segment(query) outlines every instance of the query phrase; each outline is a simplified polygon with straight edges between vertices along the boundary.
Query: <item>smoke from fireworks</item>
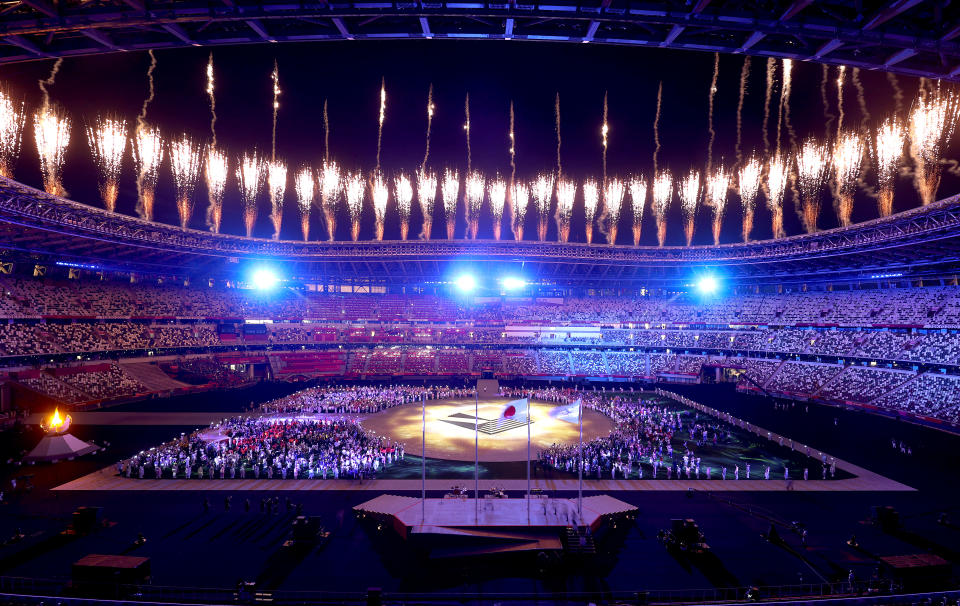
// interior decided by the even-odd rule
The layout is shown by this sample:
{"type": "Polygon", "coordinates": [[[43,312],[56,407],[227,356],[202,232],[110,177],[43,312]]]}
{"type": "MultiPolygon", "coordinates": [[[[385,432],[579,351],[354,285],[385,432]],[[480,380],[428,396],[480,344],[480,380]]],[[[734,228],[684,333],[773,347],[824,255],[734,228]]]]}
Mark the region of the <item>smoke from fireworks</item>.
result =
{"type": "Polygon", "coordinates": [[[713,209],[713,215],[712,230],[715,245],[719,245],[719,239],[727,198],[727,192],[730,185],[731,175],[721,164],[710,174],[706,175],[706,204],[713,209]]]}
{"type": "Polygon", "coordinates": [[[211,145],[207,151],[205,163],[205,177],[208,195],[207,223],[213,233],[219,233],[222,221],[222,205],[224,192],[228,175],[228,169],[227,156],[211,145]]]}
{"type": "Polygon", "coordinates": [[[555,129],[557,145],[556,153],[557,157],[557,177],[559,180],[562,176],[561,142],[562,144],[561,133],[560,101],[559,93],[557,91],[555,98],[555,129]]]}
{"type": "Polygon", "coordinates": [[[279,239],[282,223],[284,199],[287,181],[287,166],[283,161],[276,160],[267,163],[266,169],[267,186],[271,204],[271,214],[270,216],[274,229],[273,239],[279,239]]]}
{"type": "Polygon", "coordinates": [[[835,206],[841,226],[847,226],[851,224],[851,220],[855,193],[860,176],[865,148],[865,139],[855,132],[849,132],[842,135],[834,144],[831,159],[835,182],[835,206]]]}
{"type": "Polygon", "coordinates": [[[422,216],[422,238],[430,241],[434,207],[438,184],[437,176],[423,167],[418,175],[417,189],[418,201],[422,216]]]}
{"type": "MultiPolygon", "coordinates": [[[[782,78],[781,101],[782,119],[789,135],[791,147],[796,147],[796,135],[792,125],[790,100],[792,89],[792,77],[793,61],[790,59],[782,59],[782,78]]],[[[779,133],[778,135],[778,146],[779,144],[779,133]]]]}
{"type": "Polygon", "coordinates": [[[473,171],[466,176],[464,185],[466,206],[466,215],[468,227],[468,234],[471,239],[476,239],[479,227],[480,212],[484,198],[485,182],[484,177],[478,171],[473,171]]]}
{"type": "Polygon", "coordinates": [[[243,208],[243,217],[247,236],[251,238],[258,214],[257,198],[263,178],[263,164],[255,151],[251,154],[244,154],[238,162],[237,173],[238,184],[243,208]]]}
{"type": "Polygon", "coordinates": [[[16,102],[7,92],[0,90],[0,176],[9,178],[13,176],[15,163],[19,157],[23,130],[26,116],[23,102],[16,102]]]}
{"type": "MultiPolygon", "coordinates": [[[[38,80],[38,84],[41,90],[42,96],[42,109],[49,109],[50,105],[49,91],[48,87],[53,85],[63,62],[63,58],[57,58],[52,67],[49,75],[46,79],[38,80]]],[[[150,55],[153,62],[153,55],[151,50],[150,55]]]]}
{"type": "Polygon", "coordinates": [[[602,160],[603,182],[605,185],[607,178],[607,159],[608,137],[609,130],[608,119],[608,94],[605,90],[603,106],[603,119],[601,128],[602,144],[602,160]]]}
{"type": "Polygon", "coordinates": [[[737,128],[735,151],[738,164],[742,161],[742,153],[741,149],[742,135],[742,115],[747,89],[749,75],[751,64],[751,59],[749,55],[745,55],[740,78],[739,93],[736,120],[736,130],[737,128]]]}
{"type": "Polygon", "coordinates": [[[922,91],[916,100],[910,113],[908,126],[910,142],[909,151],[915,165],[914,183],[924,205],[934,202],[941,177],[941,152],[948,146],[956,127],[960,107],[956,94],[942,90],[938,87],[930,91],[922,91]]]}
{"type": "Polygon", "coordinates": [[[858,103],[861,115],[861,125],[870,121],[870,114],[867,106],[864,87],[860,77],[860,70],[858,67],[854,67],[852,71],[852,82],[856,90],[858,103]]]}
{"type": "Polygon", "coordinates": [[[329,132],[330,130],[329,125],[328,104],[328,100],[324,98],[323,111],[324,137],[324,161],[325,163],[329,161],[329,132]]]}
{"type": "Polygon", "coordinates": [[[905,131],[902,123],[897,117],[886,119],[877,130],[874,149],[874,156],[876,165],[878,185],[878,198],[879,212],[881,217],[889,216],[893,211],[893,205],[895,182],[905,145],[905,131]]]}
{"type": "Polygon", "coordinates": [[[444,212],[446,221],[447,239],[452,240],[455,234],[455,222],[459,193],[459,176],[456,170],[447,169],[444,174],[444,178],[441,184],[441,195],[444,207],[444,212]]]}
{"type": "Polygon", "coordinates": [[[194,204],[193,195],[199,173],[200,161],[200,146],[185,134],[170,143],[170,154],[171,168],[175,183],[177,208],[182,228],[187,228],[192,217],[194,204]]]}
{"type": "Polygon", "coordinates": [[[904,96],[903,91],[899,84],[898,78],[896,74],[892,72],[886,72],[887,79],[893,90],[893,96],[895,103],[895,110],[896,114],[900,115],[903,109],[903,100],[904,96]]]}
{"type": "Polygon", "coordinates": [[[742,165],[738,173],[738,182],[743,212],[742,232],[744,242],[749,242],[752,231],[756,199],[761,186],[762,176],[762,163],[755,157],[751,157],[746,163],[742,165]]]}
{"type": "Polygon", "coordinates": [[[544,174],[540,174],[532,184],[531,191],[538,213],[538,241],[545,241],[547,232],[549,212],[552,199],[554,180],[553,175],[544,174]]]}
{"type": "Polygon", "coordinates": [[[465,132],[467,156],[467,171],[470,172],[472,165],[471,135],[470,130],[470,103],[469,92],[466,93],[464,110],[465,116],[464,130],[465,132]]]}
{"type": "Polygon", "coordinates": [[[273,70],[271,74],[273,99],[272,110],[272,138],[271,161],[276,160],[277,121],[279,104],[279,96],[281,91],[279,87],[279,77],[277,61],[275,59],[273,70]]]}
{"type": "Polygon", "coordinates": [[[385,218],[389,194],[389,189],[385,180],[382,174],[378,172],[375,175],[371,183],[371,194],[375,215],[375,238],[378,242],[383,240],[385,224],[385,218]]]}
{"type": "Polygon", "coordinates": [[[840,65],[838,69],[837,88],[837,95],[838,117],[836,136],[839,138],[843,125],[845,114],[843,100],[843,88],[845,80],[845,76],[846,66],[840,65]]]}
{"type": "Polygon", "coordinates": [[[210,101],[211,117],[210,125],[211,135],[211,147],[217,148],[217,141],[215,125],[217,120],[214,85],[214,73],[212,51],[209,55],[208,63],[206,69],[207,83],[206,92],[210,101]]]}
{"type": "Polygon", "coordinates": [[[136,131],[132,149],[137,176],[138,201],[137,211],[141,218],[149,221],[153,221],[153,210],[155,198],[155,192],[160,166],[164,152],[164,146],[159,130],[142,122],[136,131]]]}
{"type": "Polygon", "coordinates": [[[62,170],[65,152],[70,140],[71,123],[65,112],[54,106],[48,106],[37,111],[34,116],[34,135],[40,160],[45,192],[60,196],[67,195],[62,183],[62,170]]]}
{"type": "Polygon", "coordinates": [[[376,171],[379,172],[380,168],[381,145],[382,141],[382,133],[385,116],[386,103],[385,78],[382,77],[380,93],[380,101],[378,119],[378,136],[377,143],[376,166],[376,171]]]}
{"type": "Polygon", "coordinates": [[[425,155],[421,167],[425,170],[429,158],[431,137],[432,122],[434,113],[433,94],[433,87],[431,82],[428,90],[427,111],[427,123],[426,134],[425,155]]]}
{"type": "Polygon", "coordinates": [[[633,225],[632,224],[634,246],[639,245],[641,235],[643,218],[647,191],[647,182],[641,177],[637,176],[630,179],[629,184],[629,190],[631,198],[633,225]]]}
{"type": "Polygon", "coordinates": [[[713,149],[716,133],[714,126],[714,101],[717,90],[717,83],[719,72],[719,53],[716,52],[714,58],[714,68],[708,96],[708,131],[709,135],[707,165],[708,173],[712,167],[712,159],[713,149]]]}
{"type": "Polygon", "coordinates": [[[362,211],[364,197],[364,193],[366,188],[362,174],[359,171],[355,173],[347,173],[343,180],[347,207],[351,221],[351,238],[354,242],[358,241],[360,226],[360,219],[362,211]]]}
{"type": "Polygon", "coordinates": [[[515,240],[519,241],[523,240],[524,230],[524,223],[529,205],[530,193],[528,186],[525,183],[515,182],[512,188],[511,194],[513,202],[513,229],[515,240]]]}
{"type": "Polygon", "coordinates": [[[573,204],[576,192],[576,183],[568,179],[558,179],[556,188],[557,206],[555,214],[555,219],[558,231],[558,238],[560,242],[568,242],[569,238],[573,204]]]}
{"type": "Polygon", "coordinates": [[[296,173],[294,181],[296,195],[301,218],[301,229],[304,241],[309,241],[310,217],[315,194],[315,182],[312,169],[305,167],[296,173]]]}
{"type": "Polygon", "coordinates": [[[770,149],[769,130],[770,108],[772,97],[774,84],[776,59],[768,57],[766,65],[766,85],[765,92],[764,111],[762,125],[762,134],[765,154],[769,155],[770,149]]]}
{"type": "Polygon", "coordinates": [[[592,243],[593,227],[600,200],[600,190],[597,182],[593,179],[587,179],[583,184],[583,190],[585,217],[585,226],[586,240],[588,244],[592,243]]]}
{"type": "Polygon", "coordinates": [[[604,210],[603,209],[604,216],[600,226],[605,227],[605,233],[608,244],[612,245],[616,243],[616,239],[618,232],[619,221],[622,210],[622,205],[626,187],[621,179],[612,178],[607,181],[603,194],[604,210]]]}
{"type": "Polygon", "coordinates": [[[321,206],[323,213],[329,241],[334,241],[336,234],[336,206],[338,197],[343,188],[340,169],[336,161],[325,161],[321,170],[319,181],[321,196],[321,206]]]}
{"type": "Polygon", "coordinates": [[[500,240],[501,234],[501,226],[506,198],[507,190],[507,185],[499,175],[490,181],[489,180],[487,191],[491,212],[493,219],[493,234],[495,240],[500,240]]]}
{"type": "Polygon", "coordinates": [[[822,76],[820,86],[820,90],[821,100],[825,122],[825,134],[828,138],[832,133],[831,126],[836,116],[830,111],[830,107],[827,90],[827,86],[829,81],[829,66],[826,64],[822,64],[822,76]]]}
{"type": "Polygon", "coordinates": [[[106,210],[114,212],[118,194],[118,182],[121,170],[121,165],[125,152],[127,141],[127,125],[125,120],[113,118],[98,118],[95,125],[87,128],[87,135],[89,146],[100,173],[99,188],[106,210]]]}
{"type": "Polygon", "coordinates": [[[658,155],[661,146],[659,136],[659,122],[661,113],[662,97],[662,81],[660,81],[658,88],[657,99],[654,123],[653,122],[654,141],[653,166],[654,174],[656,174],[658,169],[658,155]]]}
{"type": "Polygon", "coordinates": [[[678,191],[681,203],[681,211],[684,221],[684,230],[687,246],[691,245],[694,233],[696,212],[699,203],[701,190],[700,175],[698,171],[691,169],[687,175],[680,183],[679,191],[678,191]]]}
{"type": "Polygon", "coordinates": [[[411,207],[413,196],[413,187],[409,178],[405,175],[401,173],[394,180],[394,196],[401,222],[401,240],[407,240],[409,229],[409,221],[411,213],[411,207]]]}
{"type": "Polygon", "coordinates": [[[813,233],[818,230],[817,223],[820,207],[820,193],[827,177],[830,164],[830,158],[826,147],[812,138],[807,138],[796,156],[797,170],[797,183],[801,196],[801,216],[807,233],[813,233]]]}
{"type": "Polygon", "coordinates": [[[666,229],[667,213],[673,193],[673,181],[672,176],[669,171],[663,171],[656,174],[653,181],[652,198],[652,209],[656,220],[658,244],[662,247],[664,245],[666,234],[666,229]]]}
{"type": "Polygon", "coordinates": [[[779,238],[784,235],[783,226],[783,203],[789,177],[789,168],[787,160],[783,155],[776,155],[769,163],[767,172],[766,189],[766,198],[767,206],[771,213],[771,221],[773,238],[779,238]]]}
{"type": "Polygon", "coordinates": [[[156,57],[152,49],[148,51],[150,62],[147,72],[148,86],[148,94],[143,103],[137,118],[137,132],[146,128],[145,122],[149,105],[151,104],[155,97],[155,90],[154,73],[157,63],[156,57]]]}

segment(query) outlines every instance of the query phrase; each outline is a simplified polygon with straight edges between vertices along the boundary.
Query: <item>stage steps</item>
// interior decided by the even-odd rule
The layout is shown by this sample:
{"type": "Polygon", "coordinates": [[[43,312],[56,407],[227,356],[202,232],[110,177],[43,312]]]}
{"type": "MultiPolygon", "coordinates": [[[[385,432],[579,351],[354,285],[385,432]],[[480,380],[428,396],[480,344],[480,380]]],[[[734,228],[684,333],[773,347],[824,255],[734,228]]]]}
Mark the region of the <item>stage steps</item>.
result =
{"type": "Polygon", "coordinates": [[[138,381],[146,387],[151,392],[161,392],[185,388],[190,386],[172,378],[164,372],[156,365],[152,363],[121,363],[120,366],[124,372],[138,381]]]}
{"type": "Polygon", "coordinates": [[[564,548],[567,553],[579,555],[596,555],[596,546],[592,534],[586,533],[586,529],[579,529],[571,527],[567,527],[563,536],[564,548]],[[583,543],[581,545],[581,539],[583,539],[583,543]]]}

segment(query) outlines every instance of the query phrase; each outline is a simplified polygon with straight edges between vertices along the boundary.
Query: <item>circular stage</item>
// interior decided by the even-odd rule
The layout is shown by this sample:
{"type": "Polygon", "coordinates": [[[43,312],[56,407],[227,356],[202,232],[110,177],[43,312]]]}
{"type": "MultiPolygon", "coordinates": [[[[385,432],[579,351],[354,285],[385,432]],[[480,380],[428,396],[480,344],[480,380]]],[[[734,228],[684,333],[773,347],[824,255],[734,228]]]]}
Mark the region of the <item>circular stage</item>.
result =
{"type": "MultiPolygon", "coordinates": [[[[480,399],[478,412],[473,399],[440,400],[426,401],[426,457],[459,461],[473,461],[475,450],[475,416],[480,419],[479,424],[499,418],[508,398],[480,399]]],[[[365,418],[362,423],[365,430],[389,437],[404,444],[407,453],[418,456],[422,451],[422,413],[420,404],[407,404],[365,418]]],[[[552,403],[530,400],[531,416],[530,430],[532,459],[537,452],[556,443],[576,444],[578,437],[578,425],[555,417],[559,406],[552,403]]],[[[489,462],[521,461],[526,460],[527,424],[520,424],[488,433],[483,431],[479,432],[479,460],[489,462]]],[[[609,418],[589,408],[584,408],[583,421],[583,442],[608,434],[614,425],[609,418]]]]}

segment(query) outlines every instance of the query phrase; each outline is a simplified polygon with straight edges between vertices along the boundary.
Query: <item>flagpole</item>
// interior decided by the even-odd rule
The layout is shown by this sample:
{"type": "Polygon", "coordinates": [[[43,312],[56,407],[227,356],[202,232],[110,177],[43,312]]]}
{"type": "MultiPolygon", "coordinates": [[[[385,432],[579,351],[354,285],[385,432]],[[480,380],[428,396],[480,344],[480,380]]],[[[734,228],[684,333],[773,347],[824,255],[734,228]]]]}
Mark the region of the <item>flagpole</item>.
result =
{"type": "Polygon", "coordinates": [[[583,459],[582,440],[583,428],[582,424],[583,410],[583,403],[581,398],[578,404],[578,416],[579,434],[578,443],[579,453],[578,486],[578,519],[582,520],[582,505],[583,459]]]}
{"type": "Polygon", "coordinates": [[[475,386],[475,523],[479,524],[479,462],[478,455],[479,425],[479,412],[478,391],[475,386]]]}
{"type": "Polygon", "coordinates": [[[531,428],[531,418],[530,401],[528,397],[526,406],[528,438],[527,443],[527,509],[528,525],[530,524],[531,494],[530,458],[531,428]]]}
{"type": "Polygon", "coordinates": [[[422,520],[421,525],[425,524],[425,503],[426,499],[425,486],[425,460],[426,456],[425,447],[425,406],[426,394],[421,394],[422,410],[422,450],[421,454],[422,466],[422,520]]]}

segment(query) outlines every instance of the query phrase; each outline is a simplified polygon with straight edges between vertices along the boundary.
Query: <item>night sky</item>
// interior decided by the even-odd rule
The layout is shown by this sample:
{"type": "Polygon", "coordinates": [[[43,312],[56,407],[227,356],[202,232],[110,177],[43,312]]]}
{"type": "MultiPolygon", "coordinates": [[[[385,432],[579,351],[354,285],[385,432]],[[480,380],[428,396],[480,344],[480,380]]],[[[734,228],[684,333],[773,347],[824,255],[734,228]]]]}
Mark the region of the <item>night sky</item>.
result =
{"type": "MultiPolygon", "coordinates": [[[[427,89],[433,83],[435,109],[429,166],[439,173],[447,166],[465,170],[464,95],[470,93],[473,167],[487,174],[509,174],[508,109],[512,99],[516,108],[517,178],[532,179],[538,172],[555,170],[554,95],[560,93],[563,172],[568,178],[601,177],[600,130],[604,92],[609,94],[608,174],[614,176],[652,173],[653,129],[658,82],[663,81],[660,164],[679,176],[692,167],[704,169],[708,140],[708,91],[713,68],[713,53],[519,41],[428,41],[390,42],[355,41],[214,48],[219,143],[228,153],[233,174],[239,154],[254,148],[269,154],[271,135],[271,72],[274,59],[279,62],[281,94],[278,127],[278,154],[291,168],[282,238],[299,239],[299,216],[293,192],[293,172],[305,163],[318,168],[323,156],[322,102],[329,101],[331,156],[346,168],[370,171],[375,166],[380,80],[385,77],[388,98],[381,162],[388,177],[401,169],[411,174],[424,155],[427,89]]],[[[53,101],[67,107],[75,122],[63,180],[71,198],[99,205],[96,171],[81,127],[101,113],[119,114],[132,123],[147,92],[147,53],[121,53],[66,60],[50,93],[53,101]]],[[[185,131],[205,139],[209,136],[209,105],[204,90],[208,48],[158,51],[155,100],[147,116],[168,138],[185,131]]],[[[743,56],[722,55],[715,105],[715,161],[735,161],[736,109],[743,56]]],[[[799,140],[808,135],[825,136],[825,119],[820,93],[821,65],[796,63],[793,76],[792,121],[799,140]]],[[[743,151],[761,150],[766,58],[753,58],[743,117],[743,151]]],[[[52,61],[4,66],[0,80],[32,110],[40,104],[37,79],[47,77],[52,61]]],[[[895,110],[892,85],[884,73],[861,72],[871,126],[895,110]]],[[[29,122],[15,177],[28,184],[40,186],[39,164],[29,122]]],[[[169,162],[163,160],[155,215],[159,221],[177,224],[169,162]]],[[[231,173],[224,202],[224,233],[243,233],[236,179],[231,173]]],[[[136,195],[134,168],[127,152],[117,211],[134,214],[136,195]]],[[[739,198],[731,191],[721,242],[739,242],[741,216],[739,198]]],[[[849,69],[845,91],[845,125],[859,125],[863,118],[849,69]]],[[[896,212],[919,204],[909,178],[898,181],[896,212]]],[[[700,207],[694,243],[711,244],[711,209],[700,207]]],[[[854,222],[877,217],[876,202],[861,190],[854,211],[854,222]]],[[[753,238],[770,238],[769,215],[760,194],[753,238]]],[[[667,244],[684,244],[676,197],[670,215],[667,244]]],[[[790,191],[785,197],[785,228],[788,234],[802,233],[790,191]]],[[[197,188],[193,227],[205,229],[206,190],[202,183],[197,188]]],[[[256,235],[270,237],[269,201],[263,192],[256,235]]],[[[825,187],[820,225],[824,229],[837,224],[828,191],[825,187]]],[[[578,190],[571,241],[583,241],[582,198],[578,190]]],[[[374,218],[367,192],[360,239],[372,239],[374,218]]],[[[656,244],[656,233],[648,199],[642,244],[656,244]]],[[[917,92],[918,80],[899,77],[906,109],[917,92]]],[[[386,239],[399,239],[399,224],[392,202],[387,214],[386,239]]],[[[631,244],[629,208],[623,213],[618,244],[631,244]]],[[[938,197],[954,194],[959,180],[946,173],[938,197]]],[[[341,208],[337,239],[350,239],[346,211],[341,208]]],[[[833,67],[828,90],[832,113],[836,113],[836,71],[833,67]]],[[[311,239],[327,237],[315,209],[311,239]]],[[[779,84],[771,108],[770,135],[775,135],[779,84]]],[[[433,238],[443,237],[439,193],[433,238]]],[[[419,233],[420,212],[415,199],[410,237],[419,233]]],[[[530,209],[525,237],[535,237],[536,212],[530,209]]],[[[485,207],[479,237],[490,237],[490,217],[485,207]]],[[[456,235],[462,238],[466,227],[461,217],[456,235]]],[[[556,239],[556,226],[551,219],[549,239],[556,239]]],[[[871,170],[865,181],[876,183],[871,170]]]]}

